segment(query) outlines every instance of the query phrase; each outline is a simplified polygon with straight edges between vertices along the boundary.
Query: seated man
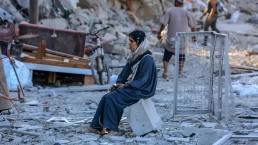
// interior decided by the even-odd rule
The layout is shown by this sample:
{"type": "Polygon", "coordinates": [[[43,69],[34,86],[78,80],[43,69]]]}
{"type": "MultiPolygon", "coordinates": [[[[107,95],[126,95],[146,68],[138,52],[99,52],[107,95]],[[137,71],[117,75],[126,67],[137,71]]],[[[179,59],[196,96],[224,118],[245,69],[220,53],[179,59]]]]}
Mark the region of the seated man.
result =
{"type": "Polygon", "coordinates": [[[144,32],[140,30],[135,30],[129,34],[129,45],[131,52],[126,65],[122,71],[119,75],[115,85],[110,87],[110,92],[103,96],[100,102],[91,124],[89,127],[81,131],[80,133],[90,132],[93,133],[97,133],[102,130],[102,134],[120,135],[119,134],[118,126],[121,119],[123,113],[123,109],[135,103],[141,99],[146,99],[154,96],[156,90],[157,80],[157,71],[155,63],[151,53],[148,49],[148,41],[146,37],[144,32]]]}

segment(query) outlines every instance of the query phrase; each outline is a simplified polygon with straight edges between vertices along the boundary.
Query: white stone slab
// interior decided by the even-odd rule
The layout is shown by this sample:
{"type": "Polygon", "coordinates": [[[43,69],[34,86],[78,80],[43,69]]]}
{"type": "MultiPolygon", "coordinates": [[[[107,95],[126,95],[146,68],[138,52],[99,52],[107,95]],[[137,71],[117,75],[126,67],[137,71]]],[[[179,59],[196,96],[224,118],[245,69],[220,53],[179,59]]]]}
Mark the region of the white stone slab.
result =
{"type": "Polygon", "coordinates": [[[152,99],[141,99],[136,103],[129,107],[129,115],[128,120],[131,127],[134,133],[139,136],[145,134],[154,130],[159,130],[161,129],[162,121],[158,114],[157,114],[154,104],[151,100],[152,99]]]}

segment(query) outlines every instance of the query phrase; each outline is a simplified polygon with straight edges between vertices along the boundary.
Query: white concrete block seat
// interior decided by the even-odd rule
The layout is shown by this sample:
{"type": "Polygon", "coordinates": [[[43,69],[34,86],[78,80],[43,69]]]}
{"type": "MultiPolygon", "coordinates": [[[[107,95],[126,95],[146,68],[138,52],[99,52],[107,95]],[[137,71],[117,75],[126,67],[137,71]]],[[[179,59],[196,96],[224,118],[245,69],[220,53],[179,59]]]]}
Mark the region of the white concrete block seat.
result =
{"type": "Polygon", "coordinates": [[[155,108],[154,104],[150,98],[148,99],[141,99],[136,103],[125,109],[128,109],[128,113],[127,115],[128,121],[133,131],[133,133],[137,135],[138,136],[140,136],[155,130],[160,130],[162,125],[162,121],[157,112],[155,108]]]}

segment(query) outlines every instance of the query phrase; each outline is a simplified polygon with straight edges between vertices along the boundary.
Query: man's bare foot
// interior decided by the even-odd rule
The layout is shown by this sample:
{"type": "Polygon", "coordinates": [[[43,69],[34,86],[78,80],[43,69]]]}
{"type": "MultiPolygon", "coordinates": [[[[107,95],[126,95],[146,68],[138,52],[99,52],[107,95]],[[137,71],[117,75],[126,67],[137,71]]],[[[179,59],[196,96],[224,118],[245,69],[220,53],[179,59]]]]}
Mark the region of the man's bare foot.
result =
{"type": "Polygon", "coordinates": [[[99,130],[91,127],[88,127],[78,132],[80,134],[88,133],[92,133],[99,134],[100,133],[99,130]]]}

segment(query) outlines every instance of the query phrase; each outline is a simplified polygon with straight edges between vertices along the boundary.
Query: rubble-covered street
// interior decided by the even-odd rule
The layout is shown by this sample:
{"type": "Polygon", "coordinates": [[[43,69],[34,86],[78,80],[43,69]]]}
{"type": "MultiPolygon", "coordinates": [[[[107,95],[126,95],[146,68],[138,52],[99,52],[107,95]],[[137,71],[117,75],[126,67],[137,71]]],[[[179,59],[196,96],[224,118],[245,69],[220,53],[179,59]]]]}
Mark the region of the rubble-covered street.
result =
{"type": "MultiPolygon", "coordinates": [[[[90,29],[98,30],[106,26],[111,26],[103,35],[103,41],[115,40],[102,46],[107,49],[105,58],[111,69],[110,84],[96,85],[85,79],[90,76],[79,78],[80,82],[72,82],[67,76],[61,79],[54,74],[46,79],[50,84],[29,83],[24,87],[24,91],[26,99],[25,104],[15,100],[11,109],[0,112],[0,144],[7,145],[103,145],[210,145],[258,145],[258,0],[221,0],[224,11],[218,19],[217,26],[221,32],[228,35],[229,41],[230,86],[230,108],[220,112],[229,112],[229,122],[224,121],[226,114],[222,114],[222,120],[218,120],[214,114],[204,114],[198,115],[190,114],[173,116],[174,77],[174,60],[170,61],[169,68],[170,80],[162,79],[163,67],[162,61],[164,48],[161,48],[160,41],[156,38],[160,27],[159,21],[163,14],[162,9],[158,0],[141,0],[133,2],[135,17],[126,11],[126,0],[38,0],[39,6],[39,25],[45,25],[31,31],[45,34],[49,32],[49,41],[36,43],[40,45],[31,45],[35,39],[21,41],[29,44],[23,45],[23,50],[20,61],[27,65],[33,61],[41,63],[40,67],[50,63],[57,66],[57,70],[65,65],[78,76],[84,74],[90,67],[90,54],[84,50],[72,51],[68,48],[72,46],[92,47],[87,39],[84,46],[81,40],[89,36],[82,36],[81,33],[89,33],[90,29]],[[119,128],[121,136],[100,135],[91,133],[81,134],[77,133],[90,125],[101,97],[107,93],[110,85],[114,83],[123,66],[126,64],[126,60],[129,53],[127,35],[136,28],[145,31],[158,69],[158,83],[155,95],[151,98],[158,114],[162,120],[161,129],[153,131],[141,136],[136,136],[128,122],[130,112],[125,109],[119,128]],[[70,29],[74,36],[80,40],[72,38],[75,43],[69,41],[61,43],[52,41],[60,36],[55,34],[55,29],[70,29]],[[38,50],[44,46],[47,53],[42,60],[38,62],[38,50]],[[58,11],[52,11],[53,3],[58,7],[58,11]],[[61,48],[47,49],[60,44],[61,48]],[[97,23],[102,22],[91,27],[93,23],[97,23]]],[[[29,0],[5,0],[0,2],[0,6],[13,13],[16,18],[16,28],[24,28],[18,32],[25,35],[28,29],[35,27],[23,22],[29,20],[29,0]]],[[[206,6],[206,0],[185,0],[184,7],[190,11],[198,21],[206,6]]],[[[17,98],[21,95],[14,84],[9,94],[11,98],[17,98]]],[[[173,7],[173,0],[163,0],[165,9],[173,7]]],[[[186,75],[199,68],[189,65],[185,69],[186,75]]],[[[37,71],[38,77],[31,80],[40,82],[43,78],[37,71]]],[[[186,99],[182,103],[188,104],[191,100],[186,99]]],[[[203,25],[198,25],[201,29],[203,32],[203,25]]],[[[192,81],[189,76],[186,81],[192,81]]],[[[196,53],[200,47],[198,43],[196,53]]],[[[194,92],[186,90],[189,94],[194,92]]],[[[191,60],[193,64],[197,60],[191,60]]],[[[139,110],[140,114],[145,110],[139,110]]],[[[31,69],[27,72],[32,73],[31,69]]],[[[199,80],[197,79],[196,86],[199,80]]]]}

